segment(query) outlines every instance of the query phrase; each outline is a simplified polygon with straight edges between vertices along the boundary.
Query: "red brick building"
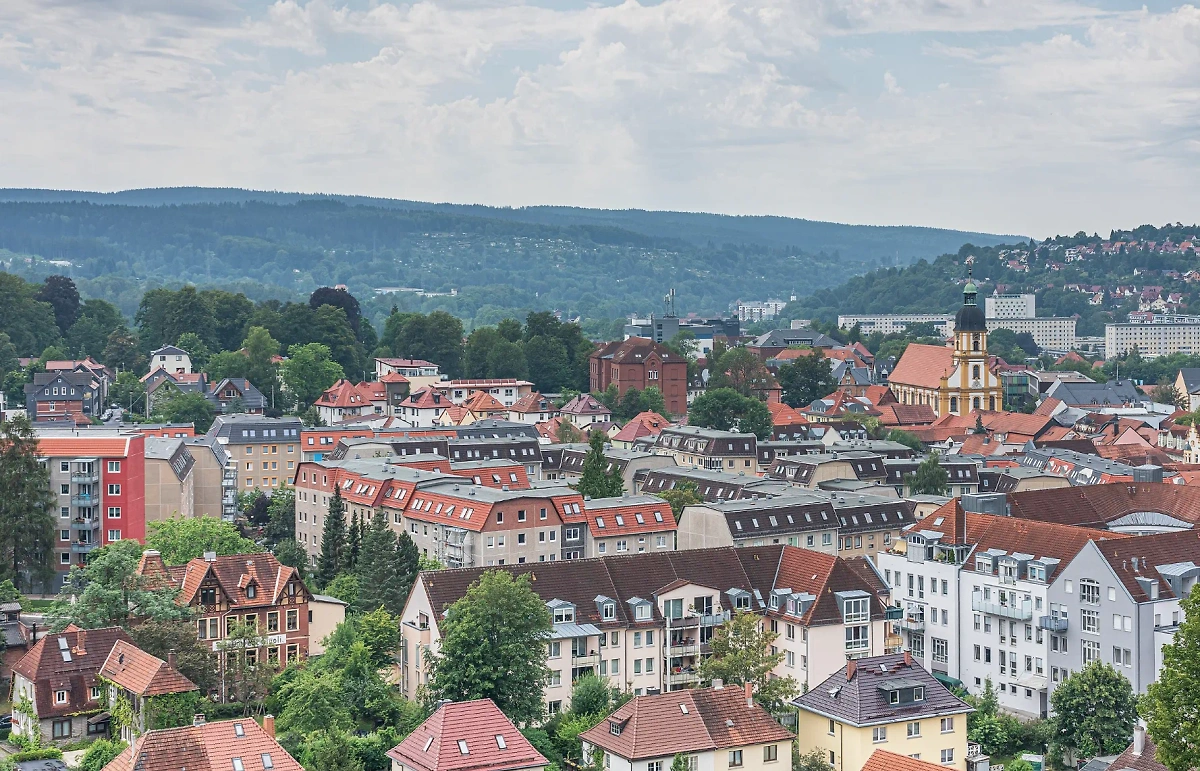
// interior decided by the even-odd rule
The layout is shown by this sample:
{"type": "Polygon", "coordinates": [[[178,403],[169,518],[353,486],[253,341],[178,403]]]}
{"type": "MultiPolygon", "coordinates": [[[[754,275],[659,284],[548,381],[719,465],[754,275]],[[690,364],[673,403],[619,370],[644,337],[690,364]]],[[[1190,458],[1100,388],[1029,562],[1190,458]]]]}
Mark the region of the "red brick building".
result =
{"type": "Polygon", "coordinates": [[[671,414],[680,415],[687,411],[687,361],[664,346],[645,338],[632,337],[626,340],[608,343],[590,355],[590,390],[597,393],[606,390],[610,384],[616,384],[618,393],[622,395],[632,388],[640,390],[653,386],[662,392],[666,408],[671,414]]]}

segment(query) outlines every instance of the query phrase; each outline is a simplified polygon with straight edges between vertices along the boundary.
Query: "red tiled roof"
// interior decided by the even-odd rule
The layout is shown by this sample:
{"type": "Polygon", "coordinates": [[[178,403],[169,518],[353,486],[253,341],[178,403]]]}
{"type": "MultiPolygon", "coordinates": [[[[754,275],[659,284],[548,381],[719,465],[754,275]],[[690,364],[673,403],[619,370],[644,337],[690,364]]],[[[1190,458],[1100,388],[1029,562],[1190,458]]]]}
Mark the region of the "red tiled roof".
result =
{"type": "Polygon", "coordinates": [[[1156,745],[1148,733],[1145,737],[1145,744],[1140,754],[1135,754],[1133,743],[1107,767],[1114,771],[1170,771],[1167,767],[1156,759],[1156,745]]]}
{"type": "Polygon", "coordinates": [[[269,755],[272,771],[304,771],[301,765],[285,751],[281,745],[250,717],[163,730],[152,730],[136,739],[105,767],[106,771],[233,771],[233,758],[240,759],[245,771],[265,771],[264,755],[269,755]]]}
{"type": "Polygon", "coordinates": [[[409,379],[396,372],[390,372],[379,378],[379,382],[385,383],[408,383],[409,379]]]}
{"type": "Polygon", "coordinates": [[[791,742],[792,734],[781,726],[759,705],[748,702],[742,687],[731,686],[719,689],[693,689],[646,696],[637,696],[611,714],[598,725],[579,735],[581,739],[619,757],[633,761],[676,754],[717,750],[777,742],[791,742]],[[619,727],[619,735],[614,735],[613,726],[619,727]]]}
{"type": "MultiPolygon", "coordinates": [[[[1180,562],[1195,562],[1200,559],[1200,533],[1193,530],[1182,530],[1174,532],[1146,535],[1119,540],[1098,542],[1097,547],[1135,602],[1147,602],[1150,598],[1138,578],[1154,579],[1159,576],[1158,567],[1180,562]]],[[[1159,597],[1175,597],[1171,584],[1164,580],[1158,580],[1159,597]]]]}
{"type": "Polygon", "coordinates": [[[938,388],[941,383],[941,377],[950,373],[953,367],[953,351],[950,347],[912,343],[906,347],[899,361],[889,376],[890,383],[927,388],[938,388]]]}
{"type": "Polygon", "coordinates": [[[931,405],[921,404],[908,405],[896,403],[890,403],[876,407],[881,414],[880,419],[883,425],[901,426],[924,425],[930,425],[936,420],[937,416],[931,405]]]}
{"type": "Polygon", "coordinates": [[[865,399],[866,397],[874,406],[879,407],[883,405],[897,402],[896,398],[887,385],[871,385],[866,388],[863,395],[865,399]]]}
{"type": "Polygon", "coordinates": [[[543,766],[548,762],[516,728],[489,698],[470,701],[445,704],[400,743],[388,751],[387,755],[405,767],[422,771],[500,771],[543,766]]]}
{"type": "Polygon", "coordinates": [[[314,406],[336,408],[362,408],[369,402],[353,383],[345,379],[339,379],[314,402],[314,406]]]}
{"type": "Polygon", "coordinates": [[[24,677],[33,683],[37,714],[40,718],[57,717],[90,710],[99,711],[101,702],[91,697],[91,688],[99,685],[98,677],[102,665],[117,641],[131,642],[126,632],[118,627],[83,630],[71,624],[62,632],[42,637],[12,668],[13,672],[24,677]],[[67,703],[56,703],[54,691],[67,691],[67,703]]]}
{"type": "Polygon", "coordinates": [[[676,523],[670,505],[664,500],[650,495],[611,499],[593,499],[584,503],[584,512],[589,530],[593,538],[599,538],[629,534],[672,531],[676,530],[676,523]],[[619,501],[629,501],[621,505],[609,505],[619,501]]]}
{"type": "Polygon", "coordinates": [[[1058,406],[1064,404],[1061,400],[1052,397],[1048,397],[1039,404],[1032,414],[1049,417],[1053,415],[1058,406]]]}
{"type": "Polygon", "coordinates": [[[773,426],[803,425],[809,422],[802,414],[790,406],[782,402],[767,402],[766,405],[771,415],[773,426]]]}
{"type": "Polygon", "coordinates": [[[877,749],[872,754],[863,766],[861,771],[944,771],[945,767],[940,765],[903,755],[877,749]]]}
{"type": "Polygon", "coordinates": [[[1090,527],[1100,527],[1110,521],[1134,512],[1153,512],[1166,514],[1188,522],[1200,522],[1200,488],[1166,483],[1135,483],[1122,482],[1043,490],[1034,490],[1009,494],[1008,500],[1012,517],[1090,527]]]}
{"type": "Polygon", "coordinates": [[[611,411],[590,394],[580,394],[562,406],[561,411],[563,415],[610,415],[611,411]]]}
{"type": "Polygon", "coordinates": [[[475,417],[472,411],[464,406],[450,404],[443,412],[440,418],[443,425],[462,425],[464,421],[469,417],[475,417]]]}
{"type": "Polygon", "coordinates": [[[252,554],[220,555],[212,561],[196,558],[181,566],[165,566],[160,555],[145,552],[139,566],[139,574],[165,576],[180,589],[175,602],[182,606],[192,605],[203,582],[210,577],[214,578],[233,609],[277,605],[292,580],[297,581],[297,595],[310,595],[296,568],[281,564],[270,552],[252,554]],[[257,587],[253,598],[248,597],[246,589],[252,583],[257,587]]]}
{"type": "Polygon", "coordinates": [[[439,391],[432,387],[424,387],[410,394],[401,404],[405,407],[423,409],[442,409],[451,404],[439,391]]]}
{"type": "Polygon", "coordinates": [[[553,413],[558,411],[552,402],[540,393],[535,391],[525,395],[518,399],[511,407],[507,408],[509,411],[521,413],[531,413],[546,412],[553,413]]]}
{"type": "Polygon", "coordinates": [[[124,457],[128,454],[130,437],[89,437],[84,435],[69,437],[38,437],[38,454],[42,457],[94,456],[99,457],[124,457]]]}
{"type": "Polygon", "coordinates": [[[640,437],[656,435],[644,423],[638,422],[630,421],[617,432],[612,438],[614,442],[632,442],[640,437]]]}
{"type": "Polygon", "coordinates": [[[465,401],[463,406],[470,410],[477,415],[482,412],[486,413],[499,412],[504,412],[508,410],[502,403],[489,393],[485,391],[476,391],[465,401]]]}
{"type": "Polygon", "coordinates": [[[197,686],[176,669],[170,666],[164,661],[123,640],[117,640],[100,670],[101,676],[127,691],[142,696],[155,696],[171,693],[179,693],[197,690],[197,686]]]}

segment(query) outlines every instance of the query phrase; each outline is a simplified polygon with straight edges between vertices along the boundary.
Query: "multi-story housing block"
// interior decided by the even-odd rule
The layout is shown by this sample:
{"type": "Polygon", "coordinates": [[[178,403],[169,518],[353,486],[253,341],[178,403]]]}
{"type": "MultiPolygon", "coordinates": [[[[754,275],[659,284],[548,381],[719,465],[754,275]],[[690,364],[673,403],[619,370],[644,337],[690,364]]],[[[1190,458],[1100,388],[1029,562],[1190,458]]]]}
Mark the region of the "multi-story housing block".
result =
{"type": "MultiPolygon", "coordinates": [[[[585,674],[597,674],[616,688],[638,694],[696,686],[700,681],[697,668],[716,629],[736,612],[756,612],[779,636],[775,646],[785,655],[776,672],[793,676],[804,686],[814,686],[851,658],[884,653],[899,643],[887,634],[887,588],[864,559],[845,560],[819,552],[782,546],[656,552],[500,567],[516,576],[529,575],[531,588],[545,601],[555,623],[548,644],[550,676],[544,691],[547,707],[552,713],[569,706],[572,681],[585,674]]],[[[446,608],[460,598],[486,567],[421,573],[402,613],[401,688],[410,699],[426,681],[428,658],[440,645],[439,623],[446,608]]]]}
{"type": "Polygon", "coordinates": [[[238,473],[235,462],[222,444],[215,437],[203,436],[184,439],[194,462],[192,473],[195,478],[193,485],[193,510],[196,515],[217,517],[232,522],[237,513],[238,473]]]}
{"type": "MultiPolygon", "coordinates": [[[[638,450],[624,450],[609,445],[604,448],[605,459],[608,463],[606,472],[620,474],[626,491],[633,491],[638,477],[644,477],[647,471],[666,467],[675,468],[674,457],[638,450]]],[[[583,465],[590,448],[587,443],[567,443],[541,447],[543,473],[545,477],[573,481],[582,477],[583,465]]]]}
{"type": "Polygon", "coordinates": [[[1036,317],[1036,294],[1004,294],[994,293],[985,298],[985,314],[988,319],[1008,319],[1012,318],[1023,319],[1036,317]]]}
{"type": "Polygon", "coordinates": [[[468,379],[441,381],[433,386],[453,404],[462,405],[477,393],[481,392],[491,395],[505,407],[511,407],[524,397],[530,395],[534,390],[532,382],[515,378],[498,378],[494,379],[468,379]]]}
{"type": "Polygon", "coordinates": [[[677,525],[669,503],[661,498],[649,495],[632,495],[611,498],[585,499],[583,515],[568,515],[563,527],[562,547],[564,559],[653,552],[674,549],[677,525]],[[585,539],[582,551],[575,546],[573,527],[578,524],[585,526],[579,535],[585,539]]]}
{"type": "Polygon", "coordinates": [[[190,355],[185,351],[173,345],[166,345],[151,352],[150,357],[149,371],[153,372],[160,369],[173,374],[192,374],[193,370],[190,355]]]}
{"type": "Polygon", "coordinates": [[[51,591],[65,583],[70,566],[84,566],[90,553],[98,547],[123,539],[143,540],[145,536],[145,436],[128,430],[95,428],[80,430],[40,428],[36,430],[39,456],[49,469],[50,490],[56,502],[55,535],[53,559],[57,575],[51,591]]]}
{"type": "MultiPolygon", "coordinates": [[[[980,492],[980,479],[981,463],[973,459],[950,456],[939,456],[938,463],[947,473],[948,494],[955,496],[974,494],[980,492]]],[[[887,484],[892,486],[898,495],[907,496],[912,493],[908,483],[908,475],[915,473],[921,462],[920,458],[905,459],[885,460],[884,465],[887,475],[887,484]]]]}
{"type": "Polygon", "coordinates": [[[297,418],[267,418],[262,416],[243,414],[218,415],[206,435],[214,438],[226,449],[236,467],[238,475],[238,489],[243,492],[259,490],[269,495],[292,479],[301,457],[300,433],[303,423],[297,418]]]}
{"type": "Polygon", "coordinates": [[[310,593],[298,570],[281,564],[270,552],[216,556],[211,552],[184,565],[167,566],[158,551],[148,550],[143,553],[136,572],[150,584],[177,589],[176,604],[191,610],[195,618],[198,639],[216,653],[221,683],[227,688],[225,672],[236,671],[237,657],[244,657],[244,663],[273,662],[282,667],[307,658],[309,651],[310,593]],[[258,636],[229,641],[239,623],[245,628],[258,631],[258,636]],[[247,640],[258,644],[245,647],[247,640]]]}
{"type": "Polygon", "coordinates": [[[750,475],[758,475],[757,456],[757,438],[754,434],[723,431],[693,426],[672,426],[663,428],[653,443],[653,452],[673,456],[678,466],[694,466],[705,469],[750,475]]]}
{"type": "Polygon", "coordinates": [[[442,382],[438,365],[425,360],[398,358],[375,358],[376,379],[382,381],[389,376],[399,376],[414,391],[442,382]]]}
{"type": "Polygon", "coordinates": [[[653,386],[662,392],[666,409],[670,414],[681,415],[687,411],[687,361],[658,342],[642,337],[632,337],[603,345],[589,356],[590,390],[595,393],[602,392],[615,383],[619,396],[632,389],[642,391],[653,386]]]}
{"type": "MultiPolygon", "coordinates": [[[[728,500],[771,497],[796,489],[786,481],[759,477],[741,472],[729,473],[692,466],[663,465],[640,472],[635,477],[635,491],[648,494],[656,494],[673,489],[686,482],[694,485],[702,498],[709,502],[728,500]]],[[[670,460],[672,456],[662,456],[670,460]]]]}
{"type": "Polygon", "coordinates": [[[768,478],[784,480],[797,487],[816,490],[820,483],[835,480],[855,480],[877,484],[882,484],[888,479],[884,456],[863,449],[846,452],[833,452],[818,454],[798,455],[776,459],[767,474],[768,478]]]}
{"type": "Polygon", "coordinates": [[[147,522],[159,521],[175,517],[190,518],[195,515],[195,484],[197,474],[193,473],[196,463],[183,438],[148,437],[145,441],[145,518],[147,522]]]}

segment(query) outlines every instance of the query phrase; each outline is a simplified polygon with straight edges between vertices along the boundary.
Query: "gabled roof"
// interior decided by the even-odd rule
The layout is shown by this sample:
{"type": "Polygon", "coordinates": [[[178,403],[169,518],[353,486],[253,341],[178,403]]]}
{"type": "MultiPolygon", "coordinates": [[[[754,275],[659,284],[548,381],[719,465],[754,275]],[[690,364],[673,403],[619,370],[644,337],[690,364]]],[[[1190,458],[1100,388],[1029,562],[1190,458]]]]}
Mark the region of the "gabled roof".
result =
{"type": "Polygon", "coordinates": [[[104,767],[105,771],[234,771],[233,759],[239,759],[244,771],[305,771],[252,717],[160,730],[153,730],[135,739],[131,747],[127,747],[112,761],[104,767]],[[270,760],[270,770],[266,768],[265,760],[270,760]]]}
{"type": "Polygon", "coordinates": [[[953,369],[953,349],[943,346],[910,343],[906,348],[899,361],[888,377],[889,383],[926,388],[938,388],[941,383],[941,377],[950,373],[953,369]]]}
{"type": "Polygon", "coordinates": [[[418,409],[443,409],[451,403],[442,395],[440,391],[432,387],[428,386],[411,393],[402,403],[403,407],[418,409]]]}
{"type": "Polygon", "coordinates": [[[590,394],[580,394],[562,406],[560,412],[564,415],[581,415],[604,416],[611,415],[611,411],[590,394]]]}
{"type": "Polygon", "coordinates": [[[528,413],[538,413],[543,412],[556,413],[557,409],[552,401],[544,396],[540,393],[535,391],[525,395],[518,399],[512,406],[507,408],[509,412],[528,413]]]}
{"type": "Polygon", "coordinates": [[[947,716],[972,712],[972,708],[948,690],[944,685],[912,659],[908,653],[863,658],[850,662],[819,685],[792,701],[800,709],[858,727],[931,717],[947,716]],[[896,689],[900,681],[924,687],[924,698],[920,701],[889,704],[889,692],[896,689]]]}
{"type": "Polygon", "coordinates": [[[860,771],[943,771],[947,767],[915,758],[886,751],[878,748],[872,754],[860,771]]]}
{"type": "Polygon", "coordinates": [[[1160,597],[1174,597],[1175,593],[1160,568],[1180,563],[1192,563],[1200,565],[1200,533],[1192,529],[1096,543],[1099,551],[1136,602],[1145,602],[1151,599],[1139,578],[1157,581],[1160,597]]]}
{"type": "Polygon", "coordinates": [[[664,363],[680,362],[684,364],[684,359],[664,346],[647,338],[637,337],[631,337],[625,340],[609,343],[591,354],[589,358],[609,359],[618,364],[639,364],[654,356],[664,363]]]}
{"type": "Polygon", "coordinates": [[[1112,771],[1169,771],[1167,767],[1156,759],[1156,745],[1147,732],[1144,738],[1144,745],[1140,753],[1135,752],[1135,744],[1132,744],[1110,764],[1106,767],[1112,771]]]}
{"type": "Polygon", "coordinates": [[[646,696],[637,696],[579,737],[585,741],[629,761],[688,753],[728,749],[777,742],[791,742],[792,734],[777,723],[764,708],[752,702],[748,704],[743,688],[732,686],[723,688],[692,689],[646,696]]]}
{"type": "Polygon", "coordinates": [[[406,768],[422,771],[499,771],[545,766],[547,761],[518,730],[489,698],[470,701],[444,704],[430,717],[386,754],[406,768]]]}
{"type": "Polygon", "coordinates": [[[57,717],[90,710],[100,710],[100,701],[91,698],[90,689],[99,684],[98,677],[102,665],[117,641],[132,642],[126,632],[118,627],[83,630],[71,624],[62,632],[42,637],[13,667],[13,672],[34,683],[36,710],[40,718],[57,717]],[[56,703],[54,691],[67,691],[67,703],[56,703]]]}
{"type": "Polygon", "coordinates": [[[473,413],[477,415],[481,413],[504,412],[508,409],[498,400],[488,392],[480,390],[475,392],[467,398],[463,405],[473,413]]]}
{"type": "Polygon", "coordinates": [[[197,690],[197,686],[176,669],[164,661],[123,640],[117,640],[100,670],[101,676],[129,692],[146,697],[197,690]]]}
{"type": "Polygon", "coordinates": [[[184,607],[198,602],[200,587],[209,579],[214,580],[233,609],[276,605],[283,596],[289,583],[296,582],[296,595],[312,596],[296,569],[282,564],[270,552],[217,556],[212,561],[196,558],[181,566],[165,566],[158,552],[146,551],[139,565],[139,574],[157,577],[180,589],[175,602],[184,607]],[[253,598],[248,596],[247,588],[252,585],[256,587],[253,598]]]}
{"type": "Polygon", "coordinates": [[[1118,483],[1077,486],[1059,489],[1027,491],[1009,494],[1008,500],[1012,517],[1088,527],[1102,527],[1110,521],[1134,512],[1155,512],[1170,515],[1185,521],[1200,523],[1200,488],[1166,483],[1118,483]]]}
{"type": "Polygon", "coordinates": [[[347,409],[345,408],[360,409],[369,405],[369,399],[364,397],[357,387],[348,380],[343,378],[338,380],[314,402],[314,406],[321,407],[347,409]]]}

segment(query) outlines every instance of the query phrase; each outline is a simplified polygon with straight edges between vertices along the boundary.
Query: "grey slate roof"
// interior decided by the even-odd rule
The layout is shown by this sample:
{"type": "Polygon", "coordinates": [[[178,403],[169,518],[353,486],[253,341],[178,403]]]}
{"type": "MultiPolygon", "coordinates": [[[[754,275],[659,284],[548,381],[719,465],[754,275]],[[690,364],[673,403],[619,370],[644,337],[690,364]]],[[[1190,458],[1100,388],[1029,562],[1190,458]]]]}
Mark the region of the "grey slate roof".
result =
{"type": "Polygon", "coordinates": [[[907,663],[905,653],[857,659],[855,676],[847,681],[847,667],[842,668],[819,685],[793,700],[793,704],[804,710],[859,727],[973,712],[972,708],[952,693],[938,680],[914,661],[907,663]],[[894,705],[889,703],[886,685],[898,679],[910,680],[926,689],[923,701],[894,705]]]}
{"type": "Polygon", "coordinates": [[[832,348],[841,345],[836,340],[826,334],[805,328],[800,329],[780,329],[772,330],[760,336],[751,343],[749,347],[768,348],[783,348],[794,346],[806,345],[819,348],[832,348]]]}
{"type": "Polygon", "coordinates": [[[1183,381],[1184,386],[1188,394],[1200,392],[1200,368],[1180,368],[1179,375],[1183,381]]]}
{"type": "Polygon", "coordinates": [[[1117,406],[1147,402],[1149,398],[1141,394],[1130,380],[1112,381],[1104,383],[1081,383],[1059,380],[1052,385],[1047,393],[1047,397],[1059,399],[1069,406],[1081,407],[1104,406],[1117,406]]]}

